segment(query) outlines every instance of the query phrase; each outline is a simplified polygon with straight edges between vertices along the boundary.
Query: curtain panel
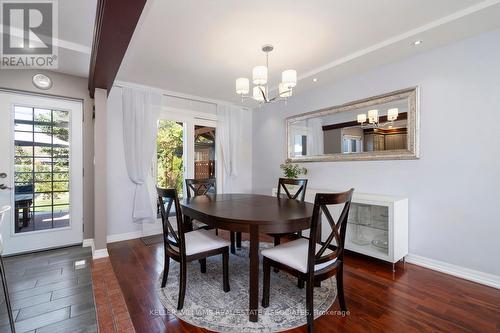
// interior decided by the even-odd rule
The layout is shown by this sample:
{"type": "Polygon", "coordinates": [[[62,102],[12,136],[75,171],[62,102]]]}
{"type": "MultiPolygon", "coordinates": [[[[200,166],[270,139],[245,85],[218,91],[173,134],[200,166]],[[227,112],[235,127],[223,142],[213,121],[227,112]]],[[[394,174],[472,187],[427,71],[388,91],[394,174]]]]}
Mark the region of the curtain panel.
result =
{"type": "Polygon", "coordinates": [[[158,113],[161,107],[162,95],[148,90],[123,87],[122,92],[123,118],[123,137],[126,167],[129,178],[135,185],[132,215],[133,221],[137,223],[149,222],[153,224],[156,220],[156,209],[153,204],[152,196],[155,183],[152,177],[153,173],[152,168],[156,142],[156,130],[158,113]]]}

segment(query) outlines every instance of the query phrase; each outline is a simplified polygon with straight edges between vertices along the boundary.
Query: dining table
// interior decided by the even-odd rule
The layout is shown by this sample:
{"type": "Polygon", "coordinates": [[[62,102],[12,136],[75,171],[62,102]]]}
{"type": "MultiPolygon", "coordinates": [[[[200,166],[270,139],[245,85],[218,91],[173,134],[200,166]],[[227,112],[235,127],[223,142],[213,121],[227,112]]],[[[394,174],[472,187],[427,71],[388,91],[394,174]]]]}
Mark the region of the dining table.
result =
{"type": "Polygon", "coordinates": [[[249,263],[250,267],[249,282],[249,302],[248,315],[250,321],[257,322],[259,310],[259,234],[277,234],[294,233],[302,230],[309,229],[313,210],[313,204],[292,199],[254,194],[208,194],[185,199],[181,201],[182,210],[187,230],[192,230],[192,221],[196,220],[215,228],[236,232],[249,233],[249,263]]]}

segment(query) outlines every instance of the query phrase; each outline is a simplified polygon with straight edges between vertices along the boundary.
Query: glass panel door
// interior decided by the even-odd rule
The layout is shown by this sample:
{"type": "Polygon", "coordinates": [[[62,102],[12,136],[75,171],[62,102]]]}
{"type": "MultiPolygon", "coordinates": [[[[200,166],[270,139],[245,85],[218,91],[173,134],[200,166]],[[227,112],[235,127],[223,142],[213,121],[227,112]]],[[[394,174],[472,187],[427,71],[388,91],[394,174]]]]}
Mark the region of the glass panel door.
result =
{"type": "Polygon", "coordinates": [[[216,166],[215,159],[216,159],[215,146],[216,128],[211,126],[195,125],[194,140],[194,179],[214,179],[216,176],[215,170],[216,166]]]}
{"type": "Polygon", "coordinates": [[[12,207],[5,218],[2,228],[2,233],[4,244],[4,255],[70,245],[83,242],[83,169],[82,102],[73,100],[6,92],[0,92],[0,150],[3,154],[0,160],[0,185],[0,206],[6,205],[12,207]]]}
{"type": "Polygon", "coordinates": [[[161,119],[158,123],[157,142],[157,186],[164,188],[172,188],[176,189],[180,198],[183,196],[184,176],[184,124],[181,122],[161,119]]]}

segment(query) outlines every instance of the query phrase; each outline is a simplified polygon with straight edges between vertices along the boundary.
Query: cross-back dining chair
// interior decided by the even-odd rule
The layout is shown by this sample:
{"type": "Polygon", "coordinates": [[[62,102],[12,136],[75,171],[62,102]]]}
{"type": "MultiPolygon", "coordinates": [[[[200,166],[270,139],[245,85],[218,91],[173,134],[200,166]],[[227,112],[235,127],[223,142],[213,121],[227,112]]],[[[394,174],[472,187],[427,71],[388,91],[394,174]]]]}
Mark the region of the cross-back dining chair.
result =
{"type": "Polygon", "coordinates": [[[12,208],[9,206],[5,206],[0,208],[0,274],[2,281],[3,290],[6,303],[9,320],[11,331],[13,333],[15,333],[15,328],[14,321],[10,299],[7,283],[6,275],[2,256],[3,252],[3,240],[1,232],[3,229],[3,223],[6,212],[12,208]]]}
{"type": "Polygon", "coordinates": [[[216,179],[185,179],[186,186],[187,192],[187,197],[189,198],[200,195],[213,194],[217,194],[216,179]]]}
{"type": "MultiPolygon", "coordinates": [[[[190,198],[201,195],[205,195],[210,194],[216,195],[217,193],[216,179],[187,179],[185,180],[187,192],[187,197],[190,198]]],[[[230,247],[231,253],[235,254],[235,245],[238,245],[238,247],[241,247],[241,232],[237,237],[235,232],[231,231],[230,234],[230,240],[231,244],[230,247]]],[[[198,221],[197,226],[199,228],[210,229],[210,227],[198,221]]],[[[218,234],[218,229],[214,229],[217,236],[218,234]]]]}
{"type": "Polygon", "coordinates": [[[262,251],[263,261],[263,291],[262,306],[265,308],[269,306],[270,296],[270,273],[271,267],[279,268],[297,277],[301,281],[306,281],[306,303],[308,332],[313,332],[314,311],[313,304],[315,284],[336,275],[339,302],[342,312],[347,310],[344,296],[343,283],[343,262],[345,237],[348,217],[352,196],[354,189],[350,190],[342,193],[318,193],[315,197],[313,213],[311,220],[310,235],[309,239],[302,238],[262,251]],[[324,243],[318,238],[317,229],[321,226],[320,221],[323,212],[332,230],[324,243]],[[328,205],[343,205],[343,209],[336,222],[329,211],[328,205]]]}
{"type": "Polygon", "coordinates": [[[168,278],[170,258],[180,263],[180,273],[178,305],[178,311],[183,308],[186,286],[187,263],[195,260],[199,260],[201,267],[201,272],[206,274],[206,258],[217,255],[222,255],[223,271],[223,289],[225,293],[230,290],[228,274],[229,248],[229,242],[217,236],[208,230],[202,229],[186,232],[184,231],[183,218],[180,203],[175,189],[169,189],[157,188],[158,200],[162,218],[165,257],[164,264],[164,270],[161,284],[161,288],[165,287],[168,278]],[[169,220],[172,208],[175,207],[175,213],[177,232],[169,220]]]}
{"type": "MultiPolygon", "coordinates": [[[[277,195],[278,198],[284,197],[285,198],[292,199],[304,202],[307,188],[307,179],[297,179],[279,178],[278,182],[277,195]],[[291,191],[290,186],[299,187],[291,191]]],[[[291,233],[286,233],[284,234],[270,234],[274,239],[274,245],[276,246],[281,243],[281,238],[291,233]]],[[[303,234],[299,231],[296,235],[300,236],[303,234]]]]}

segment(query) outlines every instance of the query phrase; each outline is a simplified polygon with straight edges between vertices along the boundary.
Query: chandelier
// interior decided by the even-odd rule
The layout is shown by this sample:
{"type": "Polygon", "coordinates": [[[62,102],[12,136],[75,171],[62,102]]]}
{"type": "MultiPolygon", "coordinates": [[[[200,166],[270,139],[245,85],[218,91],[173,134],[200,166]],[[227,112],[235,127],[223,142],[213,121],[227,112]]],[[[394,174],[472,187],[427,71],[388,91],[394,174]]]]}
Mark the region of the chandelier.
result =
{"type": "Polygon", "coordinates": [[[379,117],[379,110],[375,109],[368,111],[368,114],[357,114],[357,121],[361,126],[363,128],[379,128],[391,124],[391,126],[398,117],[398,108],[392,108],[387,110],[387,116],[379,117]]]}
{"type": "Polygon", "coordinates": [[[267,103],[271,103],[277,101],[286,101],[287,98],[292,96],[293,90],[297,83],[297,72],[292,69],[286,70],[282,72],[282,79],[278,89],[278,94],[274,97],[269,96],[269,90],[268,86],[269,78],[269,53],[275,48],[271,45],[264,45],[261,50],[266,53],[266,65],[255,66],[252,71],[252,82],[254,86],[252,91],[252,95],[249,95],[250,89],[250,84],[249,79],[244,77],[236,79],[236,93],[241,96],[242,101],[247,98],[251,98],[262,104],[267,103]]]}

